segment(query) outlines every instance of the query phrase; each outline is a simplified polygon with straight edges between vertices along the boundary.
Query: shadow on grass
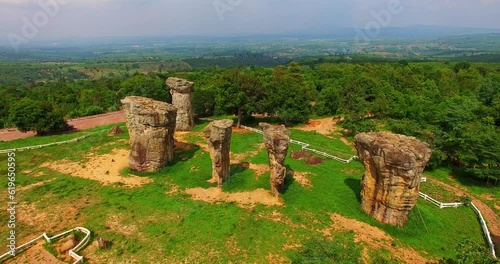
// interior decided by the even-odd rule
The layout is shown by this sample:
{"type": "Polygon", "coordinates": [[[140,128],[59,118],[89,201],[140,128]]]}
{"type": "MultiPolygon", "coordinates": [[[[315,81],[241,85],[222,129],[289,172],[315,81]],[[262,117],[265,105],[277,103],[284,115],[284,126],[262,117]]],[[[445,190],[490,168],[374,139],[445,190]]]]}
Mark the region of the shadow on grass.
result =
{"type": "MultiPolygon", "coordinates": [[[[246,126],[253,127],[258,127],[259,123],[263,122],[271,124],[280,124],[282,123],[280,119],[276,117],[259,117],[249,116],[243,118],[242,123],[243,124],[246,126]]],[[[237,121],[237,117],[236,119],[235,123],[237,121]]]]}
{"type": "Polygon", "coordinates": [[[211,121],[207,119],[196,119],[194,123],[195,123],[195,126],[191,132],[199,132],[203,130],[211,121]]]}
{"type": "Polygon", "coordinates": [[[195,156],[196,152],[200,150],[201,149],[199,145],[189,143],[176,141],[175,144],[174,155],[173,160],[167,165],[169,166],[173,166],[178,163],[187,161],[191,159],[195,156]]]}
{"type": "MultiPolygon", "coordinates": [[[[451,167],[451,175],[452,173],[454,179],[460,183],[462,185],[472,187],[478,187],[495,188],[495,184],[493,180],[489,181],[491,182],[487,182],[484,180],[480,180],[476,178],[472,178],[474,177],[469,173],[467,173],[464,169],[460,168],[453,167],[452,169],[451,167]]],[[[497,182],[497,188],[499,184],[497,182]]]]}
{"type": "Polygon", "coordinates": [[[344,182],[354,193],[358,202],[361,203],[361,199],[360,195],[361,189],[361,181],[360,179],[346,178],[344,182]]]}
{"type": "Polygon", "coordinates": [[[281,193],[284,194],[288,191],[289,187],[293,184],[295,180],[293,176],[294,174],[294,170],[288,165],[287,164],[286,169],[287,171],[285,179],[283,189],[282,187],[281,193]]]}
{"type": "Polygon", "coordinates": [[[250,168],[250,164],[247,162],[240,162],[242,163],[235,164],[231,164],[230,173],[230,175],[231,177],[237,174],[240,174],[244,172],[250,168]]]}
{"type": "Polygon", "coordinates": [[[225,182],[222,189],[227,192],[237,192],[253,190],[258,188],[259,184],[254,178],[251,170],[249,170],[250,164],[246,162],[235,164],[231,164],[230,176],[225,182]]]}

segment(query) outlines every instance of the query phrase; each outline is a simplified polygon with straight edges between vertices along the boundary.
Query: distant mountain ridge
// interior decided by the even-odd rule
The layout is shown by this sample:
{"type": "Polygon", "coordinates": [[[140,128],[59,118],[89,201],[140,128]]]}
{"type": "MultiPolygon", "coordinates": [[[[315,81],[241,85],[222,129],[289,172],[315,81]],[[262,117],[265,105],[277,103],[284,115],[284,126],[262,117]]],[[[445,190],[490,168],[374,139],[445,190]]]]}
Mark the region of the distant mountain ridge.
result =
{"type": "MultiPolygon", "coordinates": [[[[150,36],[117,36],[95,37],[72,37],[53,39],[34,39],[25,46],[40,47],[73,46],[82,46],[103,45],[150,44],[169,42],[183,43],[183,41],[192,42],[203,42],[224,41],[235,42],[250,39],[254,40],[265,39],[296,38],[312,39],[317,38],[354,40],[357,34],[360,30],[366,32],[365,28],[347,27],[349,28],[339,28],[326,31],[313,29],[294,32],[279,33],[273,34],[236,34],[212,36],[194,35],[150,36]]],[[[500,34],[500,29],[464,27],[435,26],[427,25],[413,25],[415,26],[397,27],[384,27],[380,28],[380,32],[373,38],[396,38],[400,37],[411,38],[429,38],[453,36],[487,34],[500,34]]],[[[6,37],[0,39],[0,47],[9,47],[10,43],[6,37]]]]}

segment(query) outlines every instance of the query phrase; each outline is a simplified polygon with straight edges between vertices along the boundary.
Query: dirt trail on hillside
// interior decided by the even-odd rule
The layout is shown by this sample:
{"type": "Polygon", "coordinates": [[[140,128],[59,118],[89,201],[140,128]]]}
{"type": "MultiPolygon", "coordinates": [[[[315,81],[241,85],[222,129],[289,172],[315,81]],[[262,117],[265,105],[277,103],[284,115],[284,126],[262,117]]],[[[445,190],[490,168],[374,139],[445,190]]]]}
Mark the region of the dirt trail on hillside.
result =
{"type": "MultiPolygon", "coordinates": [[[[325,118],[321,119],[316,119],[310,120],[306,126],[294,127],[294,129],[305,131],[313,131],[325,136],[332,138],[332,135],[337,134],[341,134],[342,129],[337,126],[344,119],[325,118]]],[[[340,139],[343,143],[354,148],[354,144],[346,138],[342,136],[340,139]]]]}
{"type": "Polygon", "coordinates": [[[314,131],[322,135],[329,136],[338,131],[338,130],[336,126],[339,122],[340,121],[332,118],[322,118],[324,119],[320,119],[310,120],[307,125],[299,127],[295,127],[294,129],[305,131],[314,131]]]}
{"type": "MultiPolygon", "coordinates": [[[[74,126],[76,130],[83,130],[105,125],[118,123],[126,121],[123,111],[112,112],[93,116],[77,118],[68,120],[67,119],[67,123],[74,126]]],[[[36,134],[32,132],[23,133],[14,128],[10,128],[8,129],[0,129],[0,141],[9,141],[35,136],[36,134]]]]}
{"type": "Polygon", "coordinates": [[[431,182],[440,185],[444,188],[454,193],[459,196],[466,196],[471,197],[472,201],[481,212],[487,223],[489,229],[491,233],[492,237],[491,237],[494,243],[497,250],[500,249],[500,216],[487,205],[480,200],[476,198],[470,193],[466,190],[457,186],[453,186],[431,178],[427,178],[431,182]]]}

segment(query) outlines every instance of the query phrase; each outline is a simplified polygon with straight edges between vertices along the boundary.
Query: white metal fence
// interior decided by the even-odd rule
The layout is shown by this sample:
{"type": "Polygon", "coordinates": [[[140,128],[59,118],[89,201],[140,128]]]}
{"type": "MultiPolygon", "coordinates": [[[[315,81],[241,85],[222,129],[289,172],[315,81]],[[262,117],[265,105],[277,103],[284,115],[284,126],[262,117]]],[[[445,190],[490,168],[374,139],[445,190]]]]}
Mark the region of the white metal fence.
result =
{"type": "MultiPolygon", "coordinates": [[[[77,227],[72,229],[51,237],[48,237],[46,233],[44,233],[38,237],[20,246],[16,247],[16,253],[21,252],[33,246],[38,240],[43,239],[50,243],[53,240],[55,240],[68,234],[75,231],[77,231],[87,234],[74,248],[69,250],[68,254],[75,260],[73,264],[83,263],[84,259],[83,256],[78,255],[77,252],[84,248],[90,240],[91,235],[91,231],[83,227],[77,227]]],[[[13,256],[8,252],[0,256],[0,263],[13,256]]]]}
{"type": "MultiPolygon", "coordinates": [[[[482,214],[478,208],[471,202],[472,203],[470,203],[475,213],[478,215],[480,222],[484,235],[486,238],[490,249],[494,258],[497,259],[496,255],[494,245],[491,238],[491,235],[488,228],[485,220],[482,215],[482,214]]],[[[430,202],[441,208],[445,208],[454,207],[454,208],[466,205],[463,203],[444,203],[440,202],[424,193],[420,192],[419,193],[420,197],[421,197],[430,202]]],[[[428,178],[422,177],[422,182],[426,182],[428,178]]]]}
{"type": "Polygon", "coordinates": [[[419,192],[420,197],[434,204],[442,209],[445,208],[454,207],[454,208],[465,205],[463,204],[465,203],[444,203],[437,200],[433,198],[428,195],[421,192],[419,192]]]}
{"type": "Polygon", "coordinates": [[[485,220],[482,215],[482,214],[478,208],[471,202],[472,207],[478,216],[480,220],[480,222],[484,235],[486,238],[491,251],[494,258],[496,259],[497,257],[496,258],[495,248],[493,242],[491,238],[491,235],[488,228],[485,220]]]}
{"type": "Polygon", "coordinates": [[[61,145],[73,143],[80,141],[89,137],[94,134],[101,133],[105,131],[109,131],[106,129],[100,131],[92,133],[73,139],[65,141],[51,143],[33,146],[24,147],[11,149],[0,150],[0,154],[4,154],[12,152],[20,152],[30,150],[43,148],[51,146],[61,145]]]}
{"type": "Polygon", "coordinates": [[[38,149],[51,146],[67,144],[77,142],[87,138],[90,137],[90,134],[70,140],[52,143],[40,145],[25,147],[12,149],[0,150],[0,154],[3,154],[13,152],[20,152],[29,150],[38,149]]]}
{"type": "MultiPolygon", "coordinates": [[[[309,151],[322,156],[341,162],[346,163],[350,163],[354,160],[359,158],[357,156],[353,156],[349,159],[343,159],[339,157],[329,154],[325,152],[310,148],[310,144],[303,142],[291,139],[290,138],[290,143],[295,144],[301,146],[303,150],[309,151]]],[[[240,126],[245,129],[256,133],[263,134],[263,131],[253,128],[245,126],[240,126]]]]}

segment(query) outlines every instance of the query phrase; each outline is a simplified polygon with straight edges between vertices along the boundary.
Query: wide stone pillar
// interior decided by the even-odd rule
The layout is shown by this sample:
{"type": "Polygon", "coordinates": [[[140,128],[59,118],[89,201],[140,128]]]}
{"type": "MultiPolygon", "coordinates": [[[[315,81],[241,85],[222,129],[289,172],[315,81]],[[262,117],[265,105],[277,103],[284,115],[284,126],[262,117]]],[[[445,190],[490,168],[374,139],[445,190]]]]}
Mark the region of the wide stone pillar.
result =
{"type": "Polygon", "coordinates": [[[174,137],[176,122],[176,114],[177,110],[173,105],[163,102],[157,101],[147,98],[134,96],[124,98],[121,102],[127,119],[127,126],[130,136],[130,143],[132,147],[129,157],[130,169],[135,171],[146,172],[156,171],[164,167],[173,159],[174,137]]]}
{"type": "Polygon", "coordinates": [[[355,138],[355,143],[359,157],[366,169],[362,179],[361,202],[361,206],[363,210],[381,223],[402,226],[406,223],[409,213],[416,204],[419,197],[419,187],[423,171],[431,156],[431,150],[428,145],[413,137],[398,135],[386,132],[380,133],[366,133],[358,134],[355,138]]]}

